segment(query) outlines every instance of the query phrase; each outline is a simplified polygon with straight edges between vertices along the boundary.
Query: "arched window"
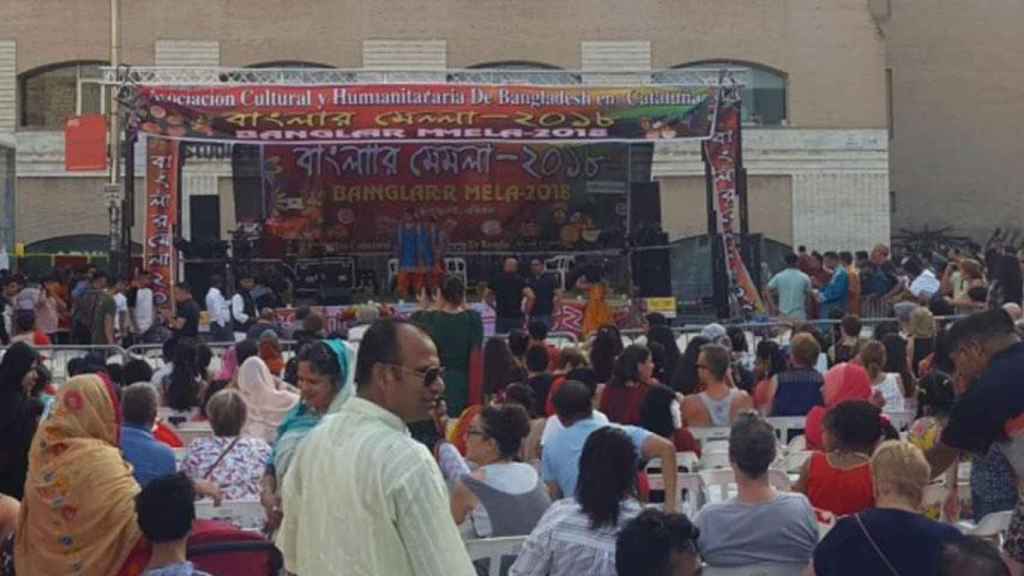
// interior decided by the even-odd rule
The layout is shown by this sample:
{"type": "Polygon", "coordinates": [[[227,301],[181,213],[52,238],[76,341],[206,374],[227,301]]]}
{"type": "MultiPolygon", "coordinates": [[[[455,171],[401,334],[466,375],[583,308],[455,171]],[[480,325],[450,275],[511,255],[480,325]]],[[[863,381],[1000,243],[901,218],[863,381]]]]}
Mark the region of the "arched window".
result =
{"type": "Polygon", "coordinates": [[[21,74],[18,78],[19,127],[27,128],[58,130],[63,129],[66,119],[79,114],[104,113],[107,107],[103,97],[104,92],[101,85],[95,81],[100,77],[100,67],[107,63],[96,61],[83,61],[79,62],[67,62],[38,68],[21,74]]]}
{"type": "Polygon", "coordinates": [[[448,81],[454,83],[479,83],[510,84],[521,83],[563,85],[577,84],[581,83],[581,75],[567,72],[558,72],[562,68],[544,63],[513,60],[475,64],[463,71],[448,74],[448,81]]]}
{"type": "MultiPolygon", "coordinates": [[[[761,65],[743,62],[724,60],[709,60],[673,67],[676,70],[699,70],[703,71],[728,70],[738,82],[745,84],[742,96],[742,119],[745,124],[760,126],[785,126],[787,122],[787,80],[785,74],[780,71],[761,65]]],[[[667,70],[654,74],[654,81],[660,83],[671,83],[673,71],[667,70]]]]}

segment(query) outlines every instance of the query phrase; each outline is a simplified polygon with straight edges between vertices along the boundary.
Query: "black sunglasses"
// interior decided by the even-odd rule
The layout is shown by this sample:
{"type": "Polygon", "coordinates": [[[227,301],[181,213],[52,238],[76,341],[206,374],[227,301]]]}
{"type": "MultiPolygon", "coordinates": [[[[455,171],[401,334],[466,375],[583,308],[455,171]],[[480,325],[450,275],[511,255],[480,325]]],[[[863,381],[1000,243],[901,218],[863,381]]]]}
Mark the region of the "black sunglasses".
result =
{"type": "Polygon", "coordinates": [[[417,375],[421,375],[423,379],[423,383],[424,387],[429,387],[433,385],[444,376],[444,367],[432,367],[423,371],[395,364],[388,364],[388,365],[403,371],[410,372],[417,375]]]}

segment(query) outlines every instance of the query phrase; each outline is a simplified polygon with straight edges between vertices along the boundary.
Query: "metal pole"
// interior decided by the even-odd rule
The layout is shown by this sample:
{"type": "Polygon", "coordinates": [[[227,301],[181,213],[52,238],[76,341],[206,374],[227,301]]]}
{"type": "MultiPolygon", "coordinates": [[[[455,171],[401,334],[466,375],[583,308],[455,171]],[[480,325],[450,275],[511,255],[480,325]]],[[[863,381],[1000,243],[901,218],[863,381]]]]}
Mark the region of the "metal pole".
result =
{"type": "MultiPolygon", "coordinates": [[[[109,196],[110,234],[110,246],[109,265],[116,275],[119,271],[119,253],[121,249],[121,200],[115,193],[119,179],[119,168],[121,159],[120,148],[119,113],[119,106],[116,96],[116,86],[112,88],[111,111],[109,122],[110,178],[109,196]]],[[[119,10],[119,0],[110,0],[110,24],[111,28],[110,47],[110,54],[111,66],[117,71],[120,65],[119,10]]]]}

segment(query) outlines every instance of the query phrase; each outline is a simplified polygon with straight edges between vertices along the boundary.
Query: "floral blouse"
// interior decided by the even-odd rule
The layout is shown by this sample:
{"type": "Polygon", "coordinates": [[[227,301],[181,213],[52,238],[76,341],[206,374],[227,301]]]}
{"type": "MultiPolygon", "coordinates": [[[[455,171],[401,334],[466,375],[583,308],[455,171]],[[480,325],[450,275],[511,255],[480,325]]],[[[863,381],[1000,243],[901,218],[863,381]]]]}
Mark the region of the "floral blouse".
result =
{"type": "MultiPolygon", "coordinates": [[[[215,482],[221,488],[225,500],[251,500],[258,499],[260,494],[260,482],[271,453],[271,447],[261,438],[238,438],[231,450],[227,453],[209,476],[208,480],[215,482]]],[[[215,436],[196,439],[189,445],[181,469],[190,479],[197,480],[204,479],[221,455],[236,438],[215,436]]]]}

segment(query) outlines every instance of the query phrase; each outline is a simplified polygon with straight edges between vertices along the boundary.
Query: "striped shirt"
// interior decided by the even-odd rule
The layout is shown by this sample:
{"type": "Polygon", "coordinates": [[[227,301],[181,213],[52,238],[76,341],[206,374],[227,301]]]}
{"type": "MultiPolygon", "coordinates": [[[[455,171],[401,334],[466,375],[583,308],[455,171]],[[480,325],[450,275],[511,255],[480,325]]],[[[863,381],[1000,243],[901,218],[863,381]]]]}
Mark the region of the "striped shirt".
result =
{"type": "Polygon", "coordinates": [[[369,401],[356,397],[349,399],[336,415],[329,416],[303,440],[282,486],[284,519],[275,541],[283,553],[287,571],[304,576],[341,574],[375,576],[475,576],[475,571],[453,519],[443,479],[429,451],[410,437],[407,427],[396,415],[369,401]]]}
{"type": "Polygon", "coordinates": [[[509,572],[509,576],[616,576],[615,556],[617,535],[622,526],[639,514],[642,509],[637,501],[631,499],[621,502],[618,523],[614,526],[603,526],[595,531],[590,528],[591,521],[574,499],[568,498],[556,502],[550,507],[526,541],[517,559],[509,572]]]}

